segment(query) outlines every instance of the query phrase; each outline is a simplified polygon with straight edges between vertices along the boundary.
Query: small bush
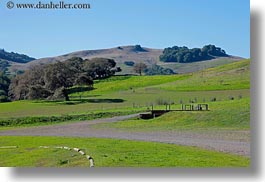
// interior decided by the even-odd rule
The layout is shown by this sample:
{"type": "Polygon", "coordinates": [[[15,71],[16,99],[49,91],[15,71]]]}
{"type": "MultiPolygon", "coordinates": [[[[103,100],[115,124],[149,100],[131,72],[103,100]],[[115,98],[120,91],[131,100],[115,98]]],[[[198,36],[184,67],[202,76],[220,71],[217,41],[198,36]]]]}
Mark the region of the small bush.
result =
{"type": "Polygon", "coordinates": [[[217,101],[216,97],[213,97],[213,99],[212,97],[210,101],[213,102],[217,101]]]}
{"type": "Polygon", "coordinates": [[[0,103],[3,102],[8,102],[8,97],[4,95],[0,95],[0,103]]]}
{"type": "Polygon", "coordinates": [[[134,66],[135,64],[135,62],[131,61],[126,61],[123,63],[127,66],[134,66]]]}
{"type": "Polygon", "coordinates": [[[75,115],[71,115],[51,116],[29,117],[15,118],[11,118],[3,120],[0,120],[0,126],[11,126],[30,125],[34,125],[44,123],[54,123],[70,121],[74,121],[89,120],[102,118],[111,117],[129,114],[134,113],[132,110],[132,112],[128,111],[129,112],[110,112],[98,113],[94,113],[75,115]]]}
{"type": "Polygon", "coordinates": [[[170,102],[161,98],[160,98],[156,100],[156,104],[159,105],[166,105],[170,104],[170,102]]]}
{"type": "Polygon", "coordinates": [[[58,165],[62,165],[70,163],[69,162],[69,160],[59,160],[58,163],[58,165]]]}

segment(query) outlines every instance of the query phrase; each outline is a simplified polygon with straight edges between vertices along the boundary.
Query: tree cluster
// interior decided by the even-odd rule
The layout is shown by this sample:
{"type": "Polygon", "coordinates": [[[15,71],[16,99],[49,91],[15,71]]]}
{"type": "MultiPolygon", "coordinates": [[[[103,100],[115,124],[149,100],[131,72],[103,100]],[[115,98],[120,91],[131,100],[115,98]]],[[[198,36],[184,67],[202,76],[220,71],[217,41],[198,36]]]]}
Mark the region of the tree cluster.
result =
{"type": "Polygon", "coordinates": [[[164,68],[158,65],[154,64],[154,65],[149,66],[151,67],[147,67],[144,71],[146,76],[147,75],[171,75],[176,73],[171,69],[169,68],[164,68]]]}
{"type": "Polygon", "coordinates": [[[9,88],[9,96],[11,100],[42,99],[48,99],[55,100],[62,99],[69,100],[68,93],[67,89],[73,86],[87,85],[92,88],[93,86],[93,79],[100,79],[112,76],[116,72],[121,70],[119,68],[115,68],[116,64],[114,60],[110,59],[100,58],[96,58],[89,60],[88,59],[84,60],[81,58],[76,57],[65,61],[66,62],[58,62],[53,64],[43,65],[36,66],[26,71],[22,74],[16,76],[12,81],[9,88]]]}
{"type": "Polygon", "coordinates": [[[131,61],[126,61],[123,63],[127,66],[134,66],[135,64],[135,62],[131,61]]]}
{"type": "Polygon", "coordinates": [[[142,45],[136,45],[133,47],[133,51],[138,52],[147,52],[147,50],[145,50],[145,49],[140,46],[142,45]]]}
{"type": "Polygon", "coordinates": [[[172,46],[174,47],[164,49],[163,53],[160,57],[160,61],[165,62],[173,62],[186,63],[199,61],[212,59],[216,57],[226,57],[228,56],[225,51],[220,48],[215,46],[216,45],[207,45],[202,48],[197,48],[189,49],[188,47],[182,46],[184,47],[172,46]]]}
{"type": "Polygon", "coordinates": [[[144,71],[147,67],[147,65],[143,63],[136,63],[133,68],[134,72],[140,75],[141,76],[144,71]]]}
{"type": "Polygon", "coordinates": [[[8,101],[8,89],[10,84],[10,80],[8,76],[3,73],[5,72],[0,72],[0,102],[4,102],[8,101]]]}
{"type": "Polygon", "coordinates": [[[4,72],[8,70],[6,69],[10,66],[9,65],[8,61],[5,60],[1,60],[0,58],[0,72],[4,72]]]}
{"type": "Polygon", "coordinates": [[[2,59],[14,62],[21,63],[26,63],[34,60],[36,59],[23,54],[13,53],[15,52],[7,52],[3,49],[0,49],[0,59],[2,59]]]}

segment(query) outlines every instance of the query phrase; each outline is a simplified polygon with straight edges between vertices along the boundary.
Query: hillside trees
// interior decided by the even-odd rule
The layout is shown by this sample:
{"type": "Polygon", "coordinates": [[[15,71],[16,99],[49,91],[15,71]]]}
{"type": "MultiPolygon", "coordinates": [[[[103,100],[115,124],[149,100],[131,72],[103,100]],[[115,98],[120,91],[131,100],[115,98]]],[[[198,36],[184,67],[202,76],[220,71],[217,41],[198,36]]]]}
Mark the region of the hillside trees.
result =
{"type": "Polygon", "coordinates": [[[142,45],[136,45],[133,47],[133,51],[138,52],[146,52],[146,50],[145,49],[140,46],[142,45]]]}
{"type": "Polygon", "coordinates": [[[3,60],[1,60],[0,58],[0,72],[4,72],[8,70],[6,69],[10,66],[8,62],[9,61],[3,60]]]}
{"type": "Polygon", "coordinates": [[[127,66],[134,66],[135,64],[135,62],[131,61],[126,61],[123,63],[127,66]]]}
{"type": "Polygon", "coordinates": [[[121,71],[117,69],[115,69],[116,63],[113,59],[99,58],[92,58],[91,60],[87,61],[84,62],[84,73],[85,71],[88,75],[94,79],[100,79],[109,77],[115,74],[115,72],[121,71]]]}
{"type": "Polygon", "coordinates": [[[68,93],[67,89],[73,86],[78,85],[85,85],[91,88],[93,87],[93,79],[101,78],[105,78],[110,76],[114,74],[117,69],[114,69],[116,65],[115,61],[111,59],[100,58],[96,58],[91,60],[84,60],[80,58],[72,58],[63,62],[57,62],[57,63],[40,66],[36,66],[26,71],[22,74],[17,76],[13,79],[9,88],[9,95],[12,100],[39,99],[48,99],[55,100],[62,99],[69,100],[68,93]]]}
{"type": "Polygon", "coordinates": [[[0,102],[4,102],[8,101],[8,88],[10,83],[10,79],[3,73],[5,72],[0,72],[0,102]]]}
{"type": "Polygon", "coordinates": [[[207,45],[202,48],[197,48],[189,49],[188,47],[182,46],[184,47],[172,46],[174,47],[164,49],[163,53],[160,57],[160,60],[164,62],[173,62],[186,63],[198,61],[207,60],[212,59],[216,57],[226,57],[228,56],[225,51],[220,48],[215,46],[216,45],[207,45]]]}
{"type": "Polygon", "coordinates": [[[135,72],[136,73],[140,75],[141,76],[144,71],[147,67],[147,65],[143,63],[136,63],[133,68],[135,72]]]}
{"type": "Polygon", "coordinates": [[[158,65],[154,64],[154,65],[149,66],[151,67],[147,67],[144,71],[146,76],[147,75],[171,75],[176,73],[171,69],[167,68],[164,68],[158,65]]]}
{"type": "Polygon", "coordinates": [[[11,53],[4,50],[5,49],[0,49],[0,59],[2,59],[14,62],[21,63],[26,63],[34,60],[36,59],[23,54],[20,54],[12,52],[11,53]]]}

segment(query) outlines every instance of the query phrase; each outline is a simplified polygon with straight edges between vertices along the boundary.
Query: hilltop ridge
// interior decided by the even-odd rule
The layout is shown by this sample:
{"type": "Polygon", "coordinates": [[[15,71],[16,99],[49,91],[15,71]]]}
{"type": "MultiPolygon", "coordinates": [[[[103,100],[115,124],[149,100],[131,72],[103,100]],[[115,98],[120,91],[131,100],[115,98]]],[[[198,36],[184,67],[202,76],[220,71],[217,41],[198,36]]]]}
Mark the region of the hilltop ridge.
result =
{"type": "Polygon", "coordinates": [[[16,63],[11,66],[11,71],[16,73],[16,70],[25,70],[35,65],[52,63],[60,61],[64,61],[73,57],[80,57],[83,59],[89,59],[97,57],[107,58],[114,59],[118,66],[120,66],[123,70],[121,74],[129,74],[133,73],[132,68],[123,64],[127,61],[131,61],[136,63],[141,62],[145,63],[147,66],[155,64],[159,65],[163,67],[169,67],[178,73],[183,73],[192,72],[207,68],[229,63],[239,60],[243,58],[233,56],[225,57],[216,57],[215,59],[195,62],[193,63],[169,63],[160,61],[160,57],[163,53],[163,49],[158,49],[143,47],[139,45],[130,45],[126,46],[118,46],[113,48],[105,49],[85,50],[73,52],[58,56],[38,59],[28,63],[24,64],[16,63]]]}

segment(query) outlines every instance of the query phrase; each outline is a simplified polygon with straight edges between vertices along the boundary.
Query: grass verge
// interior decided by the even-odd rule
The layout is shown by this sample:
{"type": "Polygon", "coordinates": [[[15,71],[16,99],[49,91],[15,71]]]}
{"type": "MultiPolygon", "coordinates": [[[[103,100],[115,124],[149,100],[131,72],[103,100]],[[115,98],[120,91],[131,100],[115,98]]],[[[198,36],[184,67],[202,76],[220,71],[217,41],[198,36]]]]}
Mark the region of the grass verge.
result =
{"type": "Polygon", "coordinates": [[[236,130],[250,130],[250,98],[243,98],[245,99],[227,101],[213,102],[210,105],[210,111],[200,112],[201,111],[187,112],[172,112],[168,113],[156,118],[148,120],[138,119],[133,119],[121,122],[96,124],[92,127],[99,128],[112,128],[124,130],[129,131],[163,131],[186,130],[213,129],[217,129],[219,130],[223,129],[236,130]]]}
{"type": "Polygon", "coordinates": [[[24,137],[0,136],[0,146],[19,146],[15,149],[0,149],[0,166],[17,167],[88,167],[89,164],[86,158],[77,153],[61,150],[63,149],[40,149],[39,146],[59,146],[78,147],[91,156],[92,156],[95,162],[95,167],[248,167],[250,164],[250,158],[239,156],[201,149],[196,147],[177,146],[172,144],[166,144],[151,142],[146,142],[110,139],[84,138],[47,137],[24,137]]]}
{"type": "Polygon", "coordinates": [[[117,116],[129,115],[130,114],[138,113],[140,111],[135,111],[131,110],[133,111],[107,112],[93,112],[86,114],[69,115],[53,116],[42,116],[30,117],[10,118],[0,120],[0,130],[2,126],[3,127],[7,127],[22,126],[32,126],[47,125],[65,122],[74,121],[81,121],[97,119],[102,118],[107,118],[117,116]]]}

